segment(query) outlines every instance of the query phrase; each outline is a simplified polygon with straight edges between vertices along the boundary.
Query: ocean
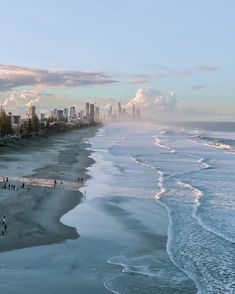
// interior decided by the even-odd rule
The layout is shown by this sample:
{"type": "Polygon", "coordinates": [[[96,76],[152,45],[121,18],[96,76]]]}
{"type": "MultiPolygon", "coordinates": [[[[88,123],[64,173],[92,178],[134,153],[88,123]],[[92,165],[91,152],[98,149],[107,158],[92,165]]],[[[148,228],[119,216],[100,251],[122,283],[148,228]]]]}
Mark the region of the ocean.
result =
{"type": "MultiPolygon", "coordinates": [[[[235,200],[235,128],[220,129],[218,123],[215,131],[207,128],[207,124],[178,126],[160,125],[153,123],[122,123],[108,124],[100,128],[96,136],[88,140],[93,151],[91,156],[96,162],[87,169],[90,178],[82,189],[84,196],[83,202],[61,218],[62,223],[76,228],[80,236],[77,240],[68,240],[59,244],[34,247],[0,254],[0,271],[1,275],[0,290],[9,293],[36,293],[79,293],[83,294],[100,293],[134,294],[177,293],[235,293],[235,274],[234,270],[235,260],[235,228],[234,224],[235,200]]],[[[67,134],[66,144],[71,140],[67,134]]]]}
{"type": "MultiPolygon", "coordinates": [[[[160,293],[159,284],[168,276],[172,276],[168,281],[174,289],[172,293],[188,293],[192,290],[187,289],[182,281],[190,282],[184,277],[183,273],[193,281],[199,293],[235,293],[235,274],[234,270],[235,258],[235,228],[234,224],[235,210],[235,182],[235,131],[234,124],[228,129],[228,125],[207,123],[200,123],[199,128],[191,127],[170,127],[151,124],[115,125],[107,126],[91,141],[95,151],[99,153],[105,161],[111,162],[116,169],[108,181],[110,188],[109,195],[145,199],[153,199],[167,211],[169,219],[167,246],[167,253],[172,263],[161,267],[158,260],[154,260],[154,252],[135,257],[123,255],[110,258],[108,262],[122,267],[122,272],[106,278],[106,284],[114,293],[136,293],[131,286],[138,284],[139,293],[160,293]],[[210,131],[213,126],[216,130],[210,131]],[[178,270],[173,269],[175,265],[178,270]],[[154,280],[156,285],[154,289],[154,280]]],[[[154,227],[159,225],[149,218],[147,209],[141,217],[149,220],[147,227],[154,231],[154,227]]],[[[167,285],[162,285],[161,292],[166,293],[164,289],[167,285]]],[[[142,219],[141,224],[147,221],[142,219]]]]}

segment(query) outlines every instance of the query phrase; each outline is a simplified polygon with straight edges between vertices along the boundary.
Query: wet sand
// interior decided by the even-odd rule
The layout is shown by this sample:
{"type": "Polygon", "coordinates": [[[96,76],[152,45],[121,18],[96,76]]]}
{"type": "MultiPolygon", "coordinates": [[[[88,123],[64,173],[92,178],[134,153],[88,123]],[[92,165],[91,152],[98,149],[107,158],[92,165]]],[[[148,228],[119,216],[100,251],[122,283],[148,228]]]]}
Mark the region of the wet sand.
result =
{"type": "MultiPolygon", "coordinates": [[[[0,252],[13,250],[28,247],[62,242],[67,239],[75,239],[80,237],[75,228],[64,225],[59,220],[62,215],[77,205],[82,199],[83,195],[78,189],[82,184],[77,182],[77,177],[88,178],[86,171],[87,167],[93,163],[93,159],[89,158],[91,151],[87,150],[88,144],[85,140],[96,133],[97,127],[88,128],[55,135],[49,138],[37,138],[33,140],[21,142],[14,147],[0,149],[0,176],[9,177],[9,183],[15,185],[19,188],[17,191],[5,189],[0,189],[0,217],[5,215],[8,226],[6,233],[0,236],[0,252]],[[20,186],[23,178],[26,183],[25,189],[20,189],[20,186]],[[53,187],[54,179],[58,182],[54,190],[53,187]],[[59,184],[63,181],[63,185],[59,184]]],[[[2,224],[0,230],[4,231],[2,224]]],[[[0,182],[0,187],[4,185],[0,182]]]]}

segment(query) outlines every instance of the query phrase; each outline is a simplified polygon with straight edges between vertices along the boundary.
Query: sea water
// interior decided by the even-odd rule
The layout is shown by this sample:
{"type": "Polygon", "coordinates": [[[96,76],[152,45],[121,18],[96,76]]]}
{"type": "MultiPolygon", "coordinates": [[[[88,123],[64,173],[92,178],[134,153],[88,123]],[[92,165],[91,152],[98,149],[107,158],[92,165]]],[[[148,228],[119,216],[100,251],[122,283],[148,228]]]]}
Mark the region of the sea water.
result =
{"type": "MultiPolygon", "coordinates": [[[[235,132],[221,132],[219,128],[214,132],[201,129],[163,126],[152,124],[144,124],[116,125],[106,126],[98,136],[91,140],[94,150],[99,150],[104,160],[108,160],[124,172],[120,175],[112,178],[113,194],[134,197],[154,197],[157,203],[165,208],[169,217],[167,251],[172,263],[179,269],[178,273],[169,269],[162,271],[164,280],[164,275],[175,275],[175,283],[182,272],[195,282],[198,293],[235,293],[235,244],[235,193],[235,132]],[[136,165],[134,178],[132,163],[136,165]],[[131,176],[127,175],[130,170],[131,176]]],[[[105,281],[114,293],[134,293],[131,284],[146,285],[139,289],[139,293],[154,293],[154,277],[161,272],[159,265],[153,256],[141,256],[137,259],[130,256],[122,256],[110,258],[107,262],[124,267],[122,273],[111,275],[105,281]],[[128,275],[128,279],[123,278],[129,271],[137,275],[128,275]]],[[[148,218],[148,211],[142,216],[148,218]]],[[[178,293],[184,293],[182,289],[178,293]]],[[[167,289],[165,293],[170,293],[167,289]]]]}

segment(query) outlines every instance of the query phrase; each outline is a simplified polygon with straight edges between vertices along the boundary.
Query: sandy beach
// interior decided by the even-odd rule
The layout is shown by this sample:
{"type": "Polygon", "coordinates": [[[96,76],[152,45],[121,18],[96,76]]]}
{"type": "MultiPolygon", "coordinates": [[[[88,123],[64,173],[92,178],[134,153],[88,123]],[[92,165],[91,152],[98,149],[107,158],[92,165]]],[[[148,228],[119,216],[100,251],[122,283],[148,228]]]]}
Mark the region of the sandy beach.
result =
{"type": "Polygon", "coordinates": [[[144,150],[151,151],[151,145],[146,144],[146,140],[141,140],[143,146],[138,147],[135,143],[136,134],[119,126],[105,125],[94,135],[95,129],[72,132],[49,139],[39,146],[32,147],[23,154],[15,152],[1,158],[1,163],[5,168],[5,175],[12,179],[26,178],[35,184],[23,190],[15,191],[1,189],[2,195],[2,202],[8,210],[6,214],[9,227],[8,234],[0,238],[2,252],[0,256],[0,292],[10,294],[46,293],[50,294],[79,293],[90,294],[127,293],[192,294],[197,292],[194,282],[176,266],[169,254],[169,234],[170,222],[167,210],[156,202],[155,195],[158,191],[158,175],[154,169],[133,160],[131,154],[139,154],[144,150]],[[77,176],[84,177],[84,187],[77,191],[77,176]],[[54,178],[65,183],[62,189],[59,185],[54,190],[53,183],[54,178]],[[86,197],[81,197],[86,190],[86,197]],[[10,211],[11,205],[15,210],[10,211]],[[85,142],[89,136],[89,143],[85,142]],[[28,167],[31,162],[31,171],[28,167]]]}
{"type": "MultiPolygon", "coordinates": [[[[0,235],[0,251],[8,251],[21,248],[62,242],[66,239],[75,239],[80,237],[75,228],[66,226],[59,221],[60,217],[75,206],[82,200],[83,194],[77,189],[84,184],[77,181],[78,177],[87,180],[86,168],[93,163],[93,159],[89,158],[91,151],[87,150],[88,144],[85,140],[96,133],[97,127],[92,127],[65,133],[57,134],[48,138],[38,138],[19,141],[16,146],[7,147],[0,149],[0,177],[8,177],[9,184],[17,186],[17,190],[0,188],[0,217],[6,216],[6,220],[8,227],[4,235],[0,235]],[[25,189],[20,188],[22,182],[25,182],[25,189]],[[73,135],[76,140],[70,142],[73,135]],[[55,178],[57,182],[55,189],[54,184],[55,178]],[[79,137],[79,145],[77,143],[79,137]]],[[[4,182],[0,182],[0,187],[4,187],[4,182]]],[[[3,225],[0,230],[4,232],[3,225]]]]}

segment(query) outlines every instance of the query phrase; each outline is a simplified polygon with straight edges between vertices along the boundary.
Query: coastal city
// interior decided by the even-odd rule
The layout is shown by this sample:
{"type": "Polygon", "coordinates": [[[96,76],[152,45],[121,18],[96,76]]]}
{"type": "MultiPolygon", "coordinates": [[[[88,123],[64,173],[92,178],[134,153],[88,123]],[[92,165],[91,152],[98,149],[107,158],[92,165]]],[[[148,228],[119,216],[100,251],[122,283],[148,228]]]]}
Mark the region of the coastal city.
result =
{"type": "Polygon", "coordinates": [[[75,105],[69,108],[59,109],[53,109],[48,116],[44,113],[37,114],[37,110],[35,105],[30,104],[24,116],[18,115],[11,112],[6,112],[2,105],[0,111],[0,131],[1,137],[15,135],[26,137],[35,132],[44,132],[48,130],[61,130],[82,127],[100,123],[120,121],[123,120],[139,120],[141,116],[140,109],[133,104],[131,109],[127,110],[124,106],[123,108],[119,101],[116,110],[111,106],[107,109],[102,109],[102,114],[100,107],[88,102],[86,102],[84,110],[78,110],[75,105]]]}

